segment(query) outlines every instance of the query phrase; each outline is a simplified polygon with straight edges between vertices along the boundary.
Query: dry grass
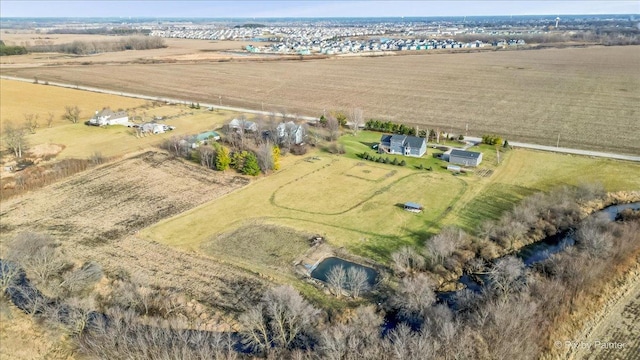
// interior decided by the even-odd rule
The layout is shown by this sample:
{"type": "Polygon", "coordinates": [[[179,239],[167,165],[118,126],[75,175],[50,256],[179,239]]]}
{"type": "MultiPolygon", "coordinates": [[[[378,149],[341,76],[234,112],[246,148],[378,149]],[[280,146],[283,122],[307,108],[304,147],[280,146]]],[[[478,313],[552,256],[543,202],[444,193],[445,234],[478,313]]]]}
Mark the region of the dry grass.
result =
{"type": "MultiPolygon", "coordinates": [[[[244,49],[247,45],[256,43],[245,41],[177,39],[164,39],[167,48],[143,50],[132,50],[117,52],[102,53],[88,56],[82,56],[70,54],[54,53],[38,53],[16,56],[4,56],[0,58],[0,63],[4,68],[50,66],[54,65],[107,64],[130,62],[148,63],[203,60],[211,60],[215,61],[242,58],[260,59],[266,57],[259,54],[248,56],[230,53],[244,49]]],[[[2,40],[9,45],[36,45],[48,42],[55,44],[70,43],[74,41],[116,41],[118,37],[102,35],[16,33],[18,34],[2,34],[2,40]]]]}
{"type": "MultiPolygon", "coordinates": [[[[190,249],[197,249],[212,236],[238,228],[247,220],[260,219],[266,222],[290,227],[304,232],[319,234],[326,237],[331,244],[337,247],[344,246],[357,253],[380,261],[386,261],[391,252],[405,244],[419,244],[446,210],[464,190],[464,183],[451,179],[449,174],[437,174],[419,173],[409,169],[386,164],[388,174],[383,181],[375,182],[346,175],[362,165],[356,160],[322,154],[320,160],[310,161],[300,160],[296,163],[286,166],[280,171],[224,198],[189,211],[150,227],[141,232],[141,236],[163,243],[190,249]],[[406,201],[414,201],[424,204],[426,208],[422,214],[415,214],[404,211],[398,204],[406,201]]],[[[308,160],[319,154],[310,154],[304,159],[308,160]]],[[[225,259],[224,252],[215,254],[225,259]]]]}
{"type": "Polygon", "coordinates": [[[148,280],[150,285],[176,291],[198,301],[211,309],[219,322],[225,316],[256,299],[265,281],[232,266],[223,265],[211,258],[200,254],[187,253],[156,243],[138,239],[136,235],[139,230],[151,224],[222,196],[247,184],[248,180],[232,174],[219,173],[171,157],[161,152],[145,152],[74,176],[69,179],[23,196],[10,199],[2,203],[2,232],[0,246],[19,232],[30,231],[48,233],[61,243],[61,249],[72,259],[78,262],[92,260],[101,264],[107,273],[122,269],[131,274],[148,280]]]}
{"type": "Polygon", "coordinates": [[[142,100],[70,89],[5,80],[0,80],[2,106],[0,110],[2,125],[9,121],[20,124],[24,121],[23,114],[30,113],[39,115],[39,127],[34,134],[27,135],[27,140],[31,146],[46,144],[60,144],[65,146],[64,150],[59,154],[59,158],[86,158],[96,152],[108,157],[122,155],[153,146],[172,136],[190,135],[204,131],[219,128],[235,114],[225,111],[211,112],[204,109],[196,110],[180,105],[152,107],[146,102],[142,100]],[[156,116],[175,117],[165,121],[166,124],[176,126],[176,130],[167,133],[137,138],[134,130],[123,126],[98,127],[86,126],[81,123],[74,124],[60,118],[66,105],[77,105],[81,110],[81,122],[88,120],[96,109],[109,106],[113,109],[135,109],[128,112],[132,118],[135,112],[136,119],[150,121],[156,116]],[[48,112],[54,113],[54,121],[50,129],[45,125],[48,112]],[[43,100],[33,101],[32,95],[43,100]]]}
{"type": "Polygon", "coordinates": [[[346,109],[356,106],[363,108],[366,116],[461,132],[468,123],[470,134],[498,133],[510,139],[555,145],[559,132],[562,146],[607,150],[640,154],[638,115],[640,100],[640,53],[637,46],[624,46],[450,54],[433,54],[368,58],[339,58],[305,61],[200,63],[147,65],[137,64],[51,67],[32,69],[3,69],[3,73],[26,77],[38,76],[44,79],[158,95],[168,95],[211,102],[223,95],[223,104],[260,108],[297,112],[312,115],[321,115],[324,109],[346,109]]]}
{"type": "Polygon", "coordinates": [[[456,224],[471,232],[475,232],[480,224],[489,219],[496,219],[505,211],[509,210],[524,197],[540,191],[548,191],[555,187],[564,185],[573,186],[588,183],[601,183],[610,192],[640,189],[640,164],[606,159],[567,155],[531,150],[519,149],[508,152],[501,163],[490,177],[478,179],[476,176],[471,183],[469,177],[464,180],[470,183],[469,189],[462,196],[451,213],[444,220],[444,224],[456,224]]]}
{"type": "Polygon", "coordinates": [[[17,308],[6,299],[0,299],[0,359],[26,360],[33,359],[69,360],[77,358],[73,355],[73,351],[68,341],[60,335],[60,333],[51,331],[45,327],[41,326],[36,319],[26,314],[17,308]]]}
{"type": "Polygon", "coordinates": [[[89,119],[95,111],[105,107],[109,107],[115,110],[120,108],[127,109],[144,105],[146,101],[144,100],[78,90],[0,79],[0,101],[2,105],[0,109],[0,123],[4,124],[9,121],[20,123],[24,122],[24,114],[36,114],[39,118],[40,131],[47,127],[46,120],[49,112],[54,113],[53,127],[69,124],[69,122],[61,118],[66,106],[77,105],[81,111],[80,115],[84,121],[89,119]]]}

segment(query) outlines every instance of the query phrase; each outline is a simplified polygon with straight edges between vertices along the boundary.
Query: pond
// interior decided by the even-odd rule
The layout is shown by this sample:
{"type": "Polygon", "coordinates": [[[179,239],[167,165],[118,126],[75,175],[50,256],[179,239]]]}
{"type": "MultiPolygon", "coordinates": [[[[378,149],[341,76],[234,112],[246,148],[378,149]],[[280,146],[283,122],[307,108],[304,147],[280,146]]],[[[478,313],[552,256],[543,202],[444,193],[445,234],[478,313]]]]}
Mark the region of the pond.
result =
{"type": "Polygon", "coordinates": [[[335,257],[328,257],[318,264],[311,272],[311,277],[324,282],[327,282],[327,277],[329,273],[333,267],[342,265],[346,272],[350,268],[359,268],[364,269],[367,276],[367,281],[370,286],[374,285],[378,276],[378,272],[372,268],[358,264],[335,257]]]}

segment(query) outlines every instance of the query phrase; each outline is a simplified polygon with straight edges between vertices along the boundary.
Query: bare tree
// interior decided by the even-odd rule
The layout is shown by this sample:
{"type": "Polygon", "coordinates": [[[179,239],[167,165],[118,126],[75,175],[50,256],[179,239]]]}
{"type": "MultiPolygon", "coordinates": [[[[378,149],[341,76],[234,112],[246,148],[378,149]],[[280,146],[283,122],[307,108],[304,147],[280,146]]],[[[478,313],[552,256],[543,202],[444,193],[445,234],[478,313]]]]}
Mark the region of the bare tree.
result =
{"type": "Polygon", "coordinates": [[[290,286],[281,286],[268,290],[261,302],[258,306],[247,311],[239,318],[242,325],[242,336],[246,345],[255,350],[262,352],[268,351],[273,347],[288,349],[306,346],[309,342],[308,337],[312,334],[319,312],[301,297],[299,293],[290,286]]]}
{"type": "Polygon", "coordinates": [[[48,129],[49,128],[51,128],[54,118],[54,114],[52,112],[48,112],[47,115],[46,121],[48,129]]]}
{"type": "Polygon", "coordinates": [[[206,167],[211,169],[215,169],[215,161],[217,154],[217,153],[213,147],[207,145],[203,145],[197,148],[199,153],[201,165],[206,166],[206,167]]]}
{"type": "Polygon", "coordinates": [[[583,221],[576,232],[576,240],[578,248],[588,253],[592,257],[605,257],[610,253],[613,243],[613,237],[607,228],[609,221],[606,214],[601,213],[601,214],[591,216],[583,221]]]}
{"type": "Polygon", "coordinates": [[[20,233],[11,241],[7,255],[8,258],[17,262],[23,266],[27,271],[33,274],[41,281],[46,281],[53,276],[59,275],[63,269],[67,266],[67,262],[63,258],[59,252],[54,240],[48,235],[33,233],[20,233]]]}
{"type": "Polygon", "coordinates": [[[353,298],[358,298],[361,292],[369,290],[370,286],[368,281],[368,277],[366,272],[363,268],[357,267],[351,267],[347,270],[345,283],[347,288],[349,289],[353,298]]]}
{"type": "Polygon", "coordinates": [[[350,111],[350,121],[352,130],[354,135],[358,135],[357,134],[364,122],[363,110],[359,108],[352,108],[350,111]]]}
{"type": "Polygon", "coordinates": [[[434,290],[435,286],[431,279],[423,274],[418,274],[416,277],[403,279],[396,293],[391,300],[392,305],[399,310],[400,315],[409,321],[414,323],[421,324],[427,318],[428,312],[431,307],[435,302],[436,298],[434,290]]]}
{"type": "Polygon", "coordinates": [[[413,248],[408,246],[404,246],[397,251],[392,254],[392,258],[394,267],[394,271],[400,274],[409,274],[424,269],[425,263],[424,257],[416,252],[413,248]]]}
{"type": "Polygon", "coordinates": [[[38,121],[39,116],[36,114],[23,114],[25,120],[24,123],[24,127],[29,130],[30,134],[35,134],[36,130],[39,126],[38,121]]]}
{"type": "Polygon", "coordinates": [[[335,266],[331,268],[327,276],[327,283],[331,292],[339,298],[342,294],[345,286],[346,276],[345,268],[341,265],[338,266],[335,266]]]}
{"type": "Polygon", "coordinates": [[[258,162],[260,169],[263,173],[266,173],[274,168],[273,150],[273,146],[267,141],[260,145],[256,154],[258,162]]]}
{"type": "Polygon", "coordinates": [[[80,116],[80,111],[79,106],[76,105],[72,106],[65,106],[65,110],[63,115],[62,116],[63,119],[71,122],[75,124],[79,122],[80,116]]]}
{"type": "Polygon", "coordinates": [[[92,286],[103,277],[102,267],[97,263],[92,261],[84,264],[81,268],[64,274],[62,283],[60,285],[67,293],[74,294],[79,294],[84,290],[92,286]]]}
{"type": "Polygon", "coordinates": [[[453,227],[446,227],[438,234],[434,236],[427,242],[426,247],[427,254],[438,264],[442,263],[444,259],[451,255],[455,250],[468,243],[469,239],[466,233],[461,229],[453,227]]]}
{"type": "Polygon", "coordinates": [[[326,126],[329,133],[329,140],[331,141],[335,141],[339,136],[340,129],[340,125],[338,121],[334,116],[328,114],[327,119],[326,126]]]}
{"type": "Polygon", "coordinates": [[[357,308],[353,317],[349,319],[346,324],[340,323],[336,323],[326,328],[321,332],[319,345],[320,357],[324,359],[340,360],[347,359],[351,360],[362,359],[382,359],[384,358],[380,344],[380,335],[379,330],[383,322],[383,317],[376,313],[372,306],[357,308]]]}
{"type": "Polygon", "coordinates": [[[26,139],[26,132],[24,127],[16,127],[13,123],[9,122],[4,126],[3,133],[4,131],[4,142],[7,149],[14,153],[15,157],[20,158],[22,157],[23,153],[28,147],[28,143],[26,139]]]}
{"type": "Polygon", "coordinates": [[[520,290],[526,286],[526,269],[522,260],[513,256],[508,256],[497,261],[489,272],[490,286],[498,295],[505,298],[511,294],[520,290]]]}

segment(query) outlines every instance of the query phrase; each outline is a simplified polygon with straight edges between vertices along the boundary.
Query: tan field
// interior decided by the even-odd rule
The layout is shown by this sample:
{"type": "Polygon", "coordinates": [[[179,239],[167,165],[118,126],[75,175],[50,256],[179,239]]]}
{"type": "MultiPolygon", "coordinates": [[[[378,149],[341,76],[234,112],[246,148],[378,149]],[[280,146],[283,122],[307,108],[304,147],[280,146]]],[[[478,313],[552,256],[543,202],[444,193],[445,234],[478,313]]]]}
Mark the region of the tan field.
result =
{"type": "MultiPolygon", "coordinates": [[[[208,60],[217,61],[242,58],[247,59],[262,59],[266,57],[257,53],[250,56],[240,56],[245,54],[234,54],[248,45],[257,43],[246,41],[215,40],[175,39],[164,39],[167,48],[143,50],[132,50],[102,53],[85,56],[57,53],[35,53],[17,56],[6,56],[0,57],[0,63],[3,68],[47,66],[71,64],[106,64],[136,62],[145,63],[208,60]]],[[[6,44],[23,46],[28,45],[59,44],[70,43],[74,41],[116,41],[121,37],[102,35],[53,34],[36,34],[32,33],[2,34],[1,38],[6,44]]],[[[267,42],[260,42],[261,45],[270,44],[267,42]]]]}
{"type": "Polygon", "coordinates": [[[56,144],[64,146],[64,150],[59,154],[59,158],[85,158],[96,152],[108,157],[119,156],[156,145],[173,136],[191,135],[208,130],[217,129],[236,114],[225,111],[210,112],[204,109],[196,110],[183,105],[162,105],[153,107],[150,103],[144,100],[57,87],[6,80],[0,80],[0,100],[3,105],[0,110],[0,124],[11,122],[17,125],[24,123],[24,114],[33,114],[38,115],[39,128],[32,134],[28,134],[26,138],[31,147],[44,144],[56,144]],[[107,106],[114,110],[127,109],[131,119],[135,115],[137,124],[143,120],[150,121],[156,116],[169,117],[164,123],[175,126],[176,130],[162,134],[136,137],[135,130],[124,126],[97,127],[83,125],[84,121],[88,120],[96,110],[107,106]],[[77,105],[80,109],[81,122],[75,124],[63,119],[64,107],[70,105],[77,105]],[[51,127],[47,127],[48,112],[54,113],[54,120],[51,127]],[[33,101],[34,97],[41,100],[33,101]]]}
{"type": "Polygon", "coordinates": [[[61,250],[71,259],[82,262],[90,259],[99,262],[107,272],[122,270],[139,275],[158,288],[172,289],[208,307],[215,316],[207,320],[212,327],[230,323],[223,318],[251,301],[253,296],[259,296],[264,281],[252,275],[199,254],[187,253],[156,243],[138,239],[135,235],[137,231],[166,217],[170,217],[224,195],[247,184],[249,180],[231,173],[214,172],[198,165],[177,159],[161,152],[150,151],[136,154],[77,175],[43,189],[2,202],[2,234],[0,241],[0,249],[17,233],[30,231],[51,234],[61,245],[61,250]]]}
{"type": "Polygon", "coordinates": [[[178,96],[187,100],[196,99],[203,102],[214,102],[222,95],[222,104],[318,116],[333,109],[346,110],[352,107],[362,107],[366,118],[375,118],[462,132],[468,127],[469,134],[497,133],[511,140],[555,145],[560,134],[560,146],[604,150],[636,154],[640,153],[639,133],[640,71],[637,65],[640,60],[639,46],[626,46],[446,54],[435,54],[366,58],[337,58],[303,61],[235,62],[205,62],[166,64],[137,64],[43,67],[28,69],[3,68],[3,74],[38,78],[153,95],[178,96]]]}

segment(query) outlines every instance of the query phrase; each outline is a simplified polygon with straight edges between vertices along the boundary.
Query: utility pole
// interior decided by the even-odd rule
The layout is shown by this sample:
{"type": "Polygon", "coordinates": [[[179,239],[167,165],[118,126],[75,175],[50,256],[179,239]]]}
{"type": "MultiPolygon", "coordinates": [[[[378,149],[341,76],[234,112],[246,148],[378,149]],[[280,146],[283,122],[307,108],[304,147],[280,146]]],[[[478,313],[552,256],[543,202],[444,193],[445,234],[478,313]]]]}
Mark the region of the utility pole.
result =
{"type": "Polygon", "coordinates": [[[557,143],[556,147],[558,148],[559,147],[560,133],[558,133],[557,143]]]}

